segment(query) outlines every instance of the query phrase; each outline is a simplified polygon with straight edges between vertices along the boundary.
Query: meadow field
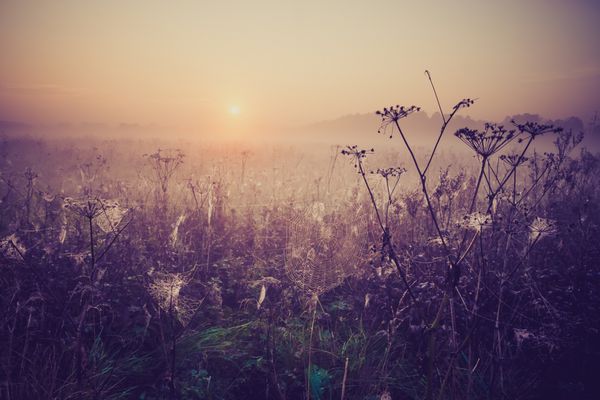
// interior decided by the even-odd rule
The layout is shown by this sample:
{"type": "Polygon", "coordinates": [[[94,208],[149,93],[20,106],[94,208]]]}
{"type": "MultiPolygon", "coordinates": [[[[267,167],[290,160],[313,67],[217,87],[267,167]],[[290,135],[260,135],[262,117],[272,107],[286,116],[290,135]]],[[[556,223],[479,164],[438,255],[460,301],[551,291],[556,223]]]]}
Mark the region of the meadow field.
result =
{"type": "MultiPolygon", "coordinates": [[[[599,388],[600,262],[600,158],[581,144],[581,133],[533,121],[459,129],[443,136],[455,149],[410,147],[410,135],[400,130],[402,120],[418,110],[393,106],[378,113],[390,146],[376,148],[312,143],[201,143],[181,140],[3,137],[0,147],[0,393],[2,399],[381,399],[591,399],[599,388]],[[542,136],[551,147],[536,147],[542,136]]],[[[455,110],[471,105],[464,99],[455,110]]]]}

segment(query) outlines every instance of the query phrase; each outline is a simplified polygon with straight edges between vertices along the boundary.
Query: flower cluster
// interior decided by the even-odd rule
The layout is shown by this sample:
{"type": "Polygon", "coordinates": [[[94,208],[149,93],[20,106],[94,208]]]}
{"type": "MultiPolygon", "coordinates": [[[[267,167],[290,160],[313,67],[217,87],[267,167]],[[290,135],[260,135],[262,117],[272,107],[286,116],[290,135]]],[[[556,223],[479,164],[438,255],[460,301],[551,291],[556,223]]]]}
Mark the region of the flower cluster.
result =
{"type": "Polygon", "coordinates": [[[377,174],[383,177],[383,178],[394,177],[398,177],[405,173],[406,169],[402,167],[390,167],[388,168],[379,168],[375,171],[371,171],[372,174],[377,174]]]}
{"type": "Polygon", "coordinates": [[[362,159],[366,158],[370,154],[374,154],[374,150],[372,147],[370,150],[360,149],[357,145],[348,146],[340,152],[345,155],[352,157],[355,161],[355,165],[354,163],[355,168],[358,168],[358,165],[362,159]]]}
{"type": "Polygon", "coordinates": [[[70,197],[66,197],[63,201],[63,207],[80,216],[93,220],[104,233],[109,233],[114,232],[123,219],[130,211],[128,208],[121,207],[117,201],[113,200],[107,200],[98,198],[78,199],[74,199],[70,197]]]}
{"type": "Polygon", "coordinates": [[[463,128],[455,132],[455,136],[456,136],[479,155],[484,158],[487,158],[499,151],[509,143],[515,136],[515,130],[506,130],[503,125],[499,125],[491,123],[486,123],[483,132],[475,129],[463,128]]]}
{"type": "Polygon", "coordinates": [[[398,105],[386,107],[382,110],[376,111],[376,115],[381,116],[381,124],[378,130],[380,134],[390,123],[395,123],[399,120],[406,117],[412,113],[420,111],[420,107],[414,106],[415,105],[408,107],[398,105]]]}
{"type": "Polygon", "coordinates": [[[468,99],[464,99],[457,103],[453,108],[454,111],[456,111],[460,109],[461,108],[467,108],[474,104],[475,101],[473,99],[467,98],[468,99]]]}
{"type": "Polygon", "coordinates": [[[501,155],[499,158],[509,166],[514,168],[524,163],[528,160],[528,158],[517,154],[512,153],[514,154],[501,155]]]}
{"type": "Polygon", "coordinates": [[[527,122],[523,124],[518,124],[515,120],[511,120],[512,124],[518,129],[520,133],[527,134],[532,138],[539,136],[546,133],[560,133],[564,129],[553,125],[547,124],[542,124],[535,122],[527,122]]]}
{"type": "Polygon", "coordinates": [[[67,209],[80,216],[86,218],[93,219],[99,215],[102,211],[102,201],[98,198],[80,199],[80,200],[69,197],[64,197],[63,208],[67,209]]]}

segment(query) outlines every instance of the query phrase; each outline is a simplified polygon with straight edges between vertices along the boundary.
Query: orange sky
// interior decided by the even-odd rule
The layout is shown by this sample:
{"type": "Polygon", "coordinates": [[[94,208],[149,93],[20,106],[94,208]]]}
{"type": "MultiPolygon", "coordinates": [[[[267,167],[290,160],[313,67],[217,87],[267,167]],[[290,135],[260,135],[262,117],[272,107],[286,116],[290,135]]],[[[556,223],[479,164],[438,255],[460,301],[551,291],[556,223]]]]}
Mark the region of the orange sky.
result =
{"type": "Polygon", "coordinates": [[[475,118],[500,119],[509,114],[530,112],[552,117],[587,116],[600,109],[600,7],[594,0],[424,1],[270,1],[46,0],[1,0],[0,5],[0,119],[40,123],[71,122],[134,123],[184,127],[198,131],[233,129],[237,124],[256,129],[303,124],[358,112],[370,112],[392,103],[421,105],[428,111],[436,111],[424,69],[431,70],[444,106],[449,107],[462,97],[479,97],[479,102],[468,113],[475,118]],[[240,107],[238,116],[230,112],[231,107],[240,107]]]}

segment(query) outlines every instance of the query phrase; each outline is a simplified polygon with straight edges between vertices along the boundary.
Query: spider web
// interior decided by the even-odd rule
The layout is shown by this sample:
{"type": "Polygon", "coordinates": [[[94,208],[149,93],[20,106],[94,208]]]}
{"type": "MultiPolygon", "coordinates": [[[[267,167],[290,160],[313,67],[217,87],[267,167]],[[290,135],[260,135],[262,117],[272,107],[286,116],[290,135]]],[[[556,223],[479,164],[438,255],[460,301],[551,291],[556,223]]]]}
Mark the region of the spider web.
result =
{"type": "Polygon", "coordinates": [[[357,226],[349,223],[340,216],[333,214],[326,214],[322,203],[316,203],[306,209],[298,211],[289,222],[287,233],[285,268],[287,276],[298,288],[312,296],[318,296],[340,285],[346,277],[357,272],[361,251],[359,230],[357,226]]]}

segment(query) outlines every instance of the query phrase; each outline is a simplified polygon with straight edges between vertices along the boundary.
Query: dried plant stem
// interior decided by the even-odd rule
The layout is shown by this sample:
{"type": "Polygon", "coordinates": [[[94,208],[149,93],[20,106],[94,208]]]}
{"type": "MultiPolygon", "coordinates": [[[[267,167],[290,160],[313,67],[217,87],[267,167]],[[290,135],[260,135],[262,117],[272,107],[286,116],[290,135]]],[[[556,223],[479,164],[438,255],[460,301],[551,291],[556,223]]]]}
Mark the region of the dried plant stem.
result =
{"type": "Polygon", "coordinates": [[[468,214],[472,213],[475,207],[479,191],[481,185],[482,179],[484,175],[487,158],[483,156],[483,158],[478,178],[476,182],[475,188],[474,191],[470,204],[468,214]]]}
{"type": "Polygon", "coordinates": [[[383,239],[383,244],[387,251],[402,279],[414,303],[417,301],[410,287],[408,280],[404,271],[403,271],[397,255],[394,248],[388,227],[383,224],[371,187],[366,178],[366,174],[362,165],[362,161],[357,158],[357,163],[359,170],[359,172],[365,184],[380,227],[382,231],[383,239]]]}
{"type": "Polygon", "coordinates": [[[92,217],[88,217],[89,229],[90,244],[91,262],[90,260],[91,266],[91,273],[90,277],[92,281],[94,280],[95,272],[95,252],[94,243],[93,230],[92,217]]]}
{"type": "Polygon", "coordinates": [[[171,350],[170,375],[170,380],[169,385],[173,398],[176,398],[177,396],[175,385],[176,371],[176,338],[177,340],[175,329],[175,308],[173,302],[173,286],[171,286],[170,293],[169,308],[169,312],[171,340],[171,350]]]}
{"type": "Polygon", "coordinates": [[[341,396],[341,400],[344,400],[345,396],[345,392],[347,376],[348,371],[349,357],[346,357],[345,361],[344,372],[342,381],[341,396]]]}
{"type": "Polygon", "coordinates": [[[444,236],[442,232],[432,203],[429,194],[426,184],[426,177],[421,170],[413,150],[409,144],[397,120],[394,120],[395,125],[398,130],[405,145],[410,154],[420,179],[422,191],[426,200],[427,206],[431,217],[446,254],[449,262],[454,269],[455,265],[450,249],[447,244],[444,236]]]}
{"type": "MultiPolygon", "coordinates": [[[[486,213],[489,213],[492,208],[494,198],[497,196],[504,187],[513,174],[515,173],[518,165],[514,164],[504,177],[495,190],[490,191],[488,207],[487,208],[486,213]]],[[[531,136],[520,154],[518,159],[520,159],[524,156],[531,144],[533,140],[534,136],[531,136]]]]}
{"type": "Polygon", "coordinates": [[[311,379],[312,353],[312,344],[316,315],[317,305],[315,301],[314,308],[311,323],[309,336],[308,351],[308,364],[307,368],[306,389],[306,400],[310,400],[311,388],[310,383],[311,385],[311,379]]]}

